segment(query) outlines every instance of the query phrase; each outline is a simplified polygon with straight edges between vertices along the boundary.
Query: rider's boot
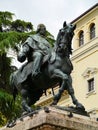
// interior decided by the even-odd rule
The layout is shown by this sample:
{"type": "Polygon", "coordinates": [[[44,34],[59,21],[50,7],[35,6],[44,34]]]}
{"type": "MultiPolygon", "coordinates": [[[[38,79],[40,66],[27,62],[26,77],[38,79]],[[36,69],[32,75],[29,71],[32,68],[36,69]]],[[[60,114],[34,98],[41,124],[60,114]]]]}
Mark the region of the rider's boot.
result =
{"type": "Polygon", "coordinates": [[[32,73],[32,77],[35,78],[35,77],[40,75],[41,71],[40,70],[42,62],[42,55],[37,55],[34,59],[32,73]]]}

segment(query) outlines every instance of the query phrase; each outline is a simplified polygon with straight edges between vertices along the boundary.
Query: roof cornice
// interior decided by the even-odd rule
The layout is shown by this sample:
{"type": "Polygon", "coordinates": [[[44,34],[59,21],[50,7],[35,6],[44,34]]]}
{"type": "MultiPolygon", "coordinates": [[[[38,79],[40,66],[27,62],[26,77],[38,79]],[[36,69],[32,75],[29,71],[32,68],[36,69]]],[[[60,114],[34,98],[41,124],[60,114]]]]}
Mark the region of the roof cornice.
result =
{"type": "Polygon", "coordinates": [[[82,14],[76,18],[71,22],[70,23],[72,24],[82,17],[95,8],[98,7],[98,3],[95,4],[95,5],[90,8],[82,14]]]}

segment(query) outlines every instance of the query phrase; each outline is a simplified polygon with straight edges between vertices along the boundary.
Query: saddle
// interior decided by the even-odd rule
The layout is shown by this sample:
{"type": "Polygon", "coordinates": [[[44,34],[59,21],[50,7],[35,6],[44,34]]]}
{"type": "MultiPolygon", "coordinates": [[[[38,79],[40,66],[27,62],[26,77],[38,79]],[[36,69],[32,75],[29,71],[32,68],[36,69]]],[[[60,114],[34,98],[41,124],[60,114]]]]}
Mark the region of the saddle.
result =
{"type": "Polygon", "coordinates": [[[56,55],[55,51],[52,51],[50,56],[48,55],[47,55],[43,58],[42,65],[43,65],[48,62],[49,63],[51,64],[54,63],[55,59],[56,59],[56,55]]]}

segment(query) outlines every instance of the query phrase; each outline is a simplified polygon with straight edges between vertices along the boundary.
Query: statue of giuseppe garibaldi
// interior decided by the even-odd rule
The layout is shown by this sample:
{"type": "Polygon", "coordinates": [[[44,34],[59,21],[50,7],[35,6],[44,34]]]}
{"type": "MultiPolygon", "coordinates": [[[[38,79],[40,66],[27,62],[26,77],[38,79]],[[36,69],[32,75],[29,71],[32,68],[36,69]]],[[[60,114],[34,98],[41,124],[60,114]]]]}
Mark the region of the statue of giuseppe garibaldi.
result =
{"type": "Polygon", "coordinates": [[[18,71],[19,75],[19,77],[17,77],[20,83],[24,81],[25,81],[25,80],[30,73],[31,73],[33,78],[34,78],[40,74],[40,70],[42,63],[44,63],[49,60],[51,53],[51,47],[49,43],[45,37],[46,35],[46,28],[44,24],[39,24],[37,27],[37,29],[36,34],[30,35],[24,43],[23,42],[22,48],[18,54],[17,58],[19,62],[24,62],[26,59],[27,57],[27,63],[22,66],[18,71]],[[21,74],[21,79],[19,79],[19,78],[21,74]],[[29,64],[30,62],[30,66],[29,68],[29,64]],[[32,61],[32,65],[31,63],[32,61]]]}

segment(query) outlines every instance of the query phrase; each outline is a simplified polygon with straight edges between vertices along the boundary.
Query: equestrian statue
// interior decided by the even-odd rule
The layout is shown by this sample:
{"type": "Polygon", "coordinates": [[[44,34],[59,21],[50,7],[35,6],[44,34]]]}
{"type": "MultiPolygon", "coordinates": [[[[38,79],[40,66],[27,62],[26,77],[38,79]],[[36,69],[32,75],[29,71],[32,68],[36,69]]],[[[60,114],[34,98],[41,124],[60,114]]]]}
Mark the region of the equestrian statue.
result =
{"type": "Polygon", "coordinates": [[[11,74],[10,79],[10,83],[12,87],[14,98],[15,98],[18,92],[19,91],[22,97],[22,105],[23,109],[29,113],[33,111],[31,107],[30,106],[37,102],[42,95],[47,89],[51,88],[53,89],[58,83],[60,87],[59,87],[57,94],[53,95],[53,100],[52,105],[57,105],[58,102],[61,97],[64,90],[67,90],[69,95],[71,96],[73,104],[75,105],[77,109],[85,110],[84,106],[76,99],[72,85],[72,80],[71,75],[70,75],[73,69],[73,66],[70,59],[70,55],[72,54],[72,39],[74,35],[74,31],[77,25],[67,24],[65,21],[62,28],[59,31],[54,47],[52,48],[49,43],[45,36],[46,34],[46,28],[44,24],[39,24],[37,28],[36,34],[32,35],[31,34],[23,44],[18,54],[17,58],[19,62],[23,62],[26,61],[20,68],[11,74]]]}

